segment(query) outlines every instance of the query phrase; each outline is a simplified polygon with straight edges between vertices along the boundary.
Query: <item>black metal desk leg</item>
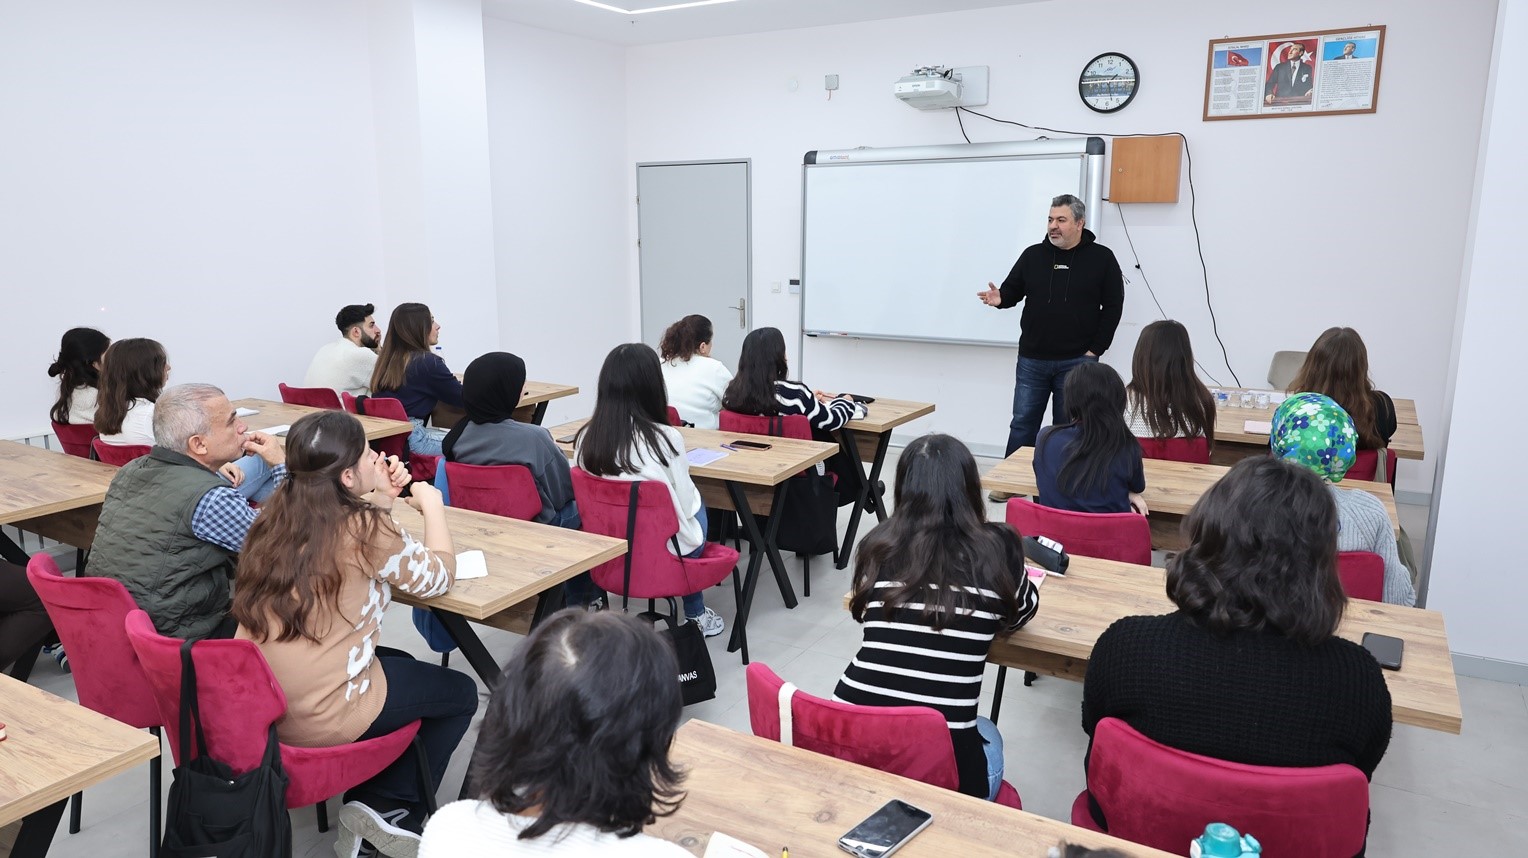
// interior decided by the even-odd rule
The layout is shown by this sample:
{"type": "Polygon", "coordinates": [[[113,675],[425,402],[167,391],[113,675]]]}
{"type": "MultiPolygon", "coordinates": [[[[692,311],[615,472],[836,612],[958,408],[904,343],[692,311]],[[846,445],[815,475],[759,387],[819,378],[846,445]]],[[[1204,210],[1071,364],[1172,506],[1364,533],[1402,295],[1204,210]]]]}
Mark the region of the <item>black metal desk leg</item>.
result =
{"type": "Polygon", "coordinates": [[[16,840],[10,854],[15,858],[45,858],[68,799],[66,798],[25,816],[16,840]]]}
{"type": "Polygon", "coordinates": [[[548,400],[535,404],[531,422],[536,425],[542,425],[549,402],[548,400]]]}
{"type": "Polygon", "coordinates": [[[438,618],[473,670],[490,690],[495,689],[501,678],[501,669],[472,628],[470,621],[459,615],[439,608],[431,608],[431,613],[438,618]]]}
{"type": "Polygon", "coordinates": [[[883,433],[879,438],[868,480],[868,489],[873,507],[879,522],[884,522],[888,517],[885,506],[884,496],[881,490],[881,477],[890,441],[890,433],[883,433]]]}
{"type": "Polygon", "coordinates": [[[743,660],[747,663],[746,626],[762,562],[769,559],[787,607],[794,608],[797,603],[777,550],[772,548],[780,520],[779,512],[783,507],[784,483],[776,488],[768,533],[761,533],[757,520],[748,504],[744,488],[735,482],[727,481],[726,485],[747,537],[752,546],[741,598],[728,647],[729,653],[743,647],[743,660]]]}
{"type": "MultiPolygon", "coordinates": [[[[857,500],[852,509],[849,522],[834,558],[836,569],[843,569],[847,566],[862,515],[872,501],[874,490],[874,477],[867,480],[859,457],[857,437],[853,430],[845,427],[838,432],[839,443],[842,452],[854,466],[853,471],[858,483],[857,500]]],[[[888,434],[882,434],[879,439],[878,455],[883,457],[887,444],[888,434]]],[[[879,458],[873,466],[872,473],[879,473],[879,458]]]]}

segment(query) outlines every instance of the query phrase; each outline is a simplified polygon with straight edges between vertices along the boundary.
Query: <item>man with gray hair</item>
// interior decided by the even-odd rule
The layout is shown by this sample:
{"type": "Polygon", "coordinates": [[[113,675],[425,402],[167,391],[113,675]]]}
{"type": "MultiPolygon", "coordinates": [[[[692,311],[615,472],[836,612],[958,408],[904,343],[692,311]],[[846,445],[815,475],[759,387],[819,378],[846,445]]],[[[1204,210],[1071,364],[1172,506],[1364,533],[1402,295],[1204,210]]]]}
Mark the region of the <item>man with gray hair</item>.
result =
{"type": "Polygon", "coordinates": [[[161,634],[185,640],[232,636],[236,625],[228,615],[237,556],[257,513],[218,470],[246,453],[260,456],[278,483],[286,479],[284,448],[270,434],[249,433],[223,391],[209,384],[183,384],[163,390],[155,405],[153,428],[156,444],[149,453],[123,466],[113,478],[102,507],[91,555],[91,573],[120,580],[161,634]]]}
{"type": "Polygon", "coordinates": [[[992,283],[976,295],[988,306],[1004,309],[1024,301],[1011,423],[1005,456],[1024,446],[1034,446],[1047,399],[1052,398],[1052,423],[1059,424],[1067,419],[1061,390],[1069,370],[1085,361],[1095,361],[1110,346],[1123,310],[1123,278],[1115,255],[1086,228],[1086,204],[1071,194],[1062,194],[1051,201],[1046,240],[1024,249],[1000,287],[992,283]]]}

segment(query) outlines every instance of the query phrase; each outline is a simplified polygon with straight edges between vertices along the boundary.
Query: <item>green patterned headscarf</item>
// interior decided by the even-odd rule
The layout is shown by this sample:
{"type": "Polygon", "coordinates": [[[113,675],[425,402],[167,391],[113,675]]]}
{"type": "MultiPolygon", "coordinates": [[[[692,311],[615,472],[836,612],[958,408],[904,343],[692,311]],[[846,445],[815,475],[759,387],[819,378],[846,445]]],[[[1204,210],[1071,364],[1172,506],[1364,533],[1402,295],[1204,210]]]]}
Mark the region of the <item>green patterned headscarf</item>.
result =
{"type": "Polygon", "coordinates": [[[1289,395],[1279,407],[1273,417],[1270,435],[1270,446],[1274,456],[1307,467],[1325,480],[1334,483],[1341,481],[1354,462],[1358,437],[1352,420],[1348,413],[1332,399],[1322,394],[1306,392],[1289,395]]]}

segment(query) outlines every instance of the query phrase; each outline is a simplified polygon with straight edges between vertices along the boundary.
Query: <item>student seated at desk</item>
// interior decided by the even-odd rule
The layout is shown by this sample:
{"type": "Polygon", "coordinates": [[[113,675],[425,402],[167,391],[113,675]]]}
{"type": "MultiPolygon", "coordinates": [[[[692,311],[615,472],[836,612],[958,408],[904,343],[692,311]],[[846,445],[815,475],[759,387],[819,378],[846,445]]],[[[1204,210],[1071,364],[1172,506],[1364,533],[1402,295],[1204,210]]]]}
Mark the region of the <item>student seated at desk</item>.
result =
{"type": "Polygon", "coordinates": [[[1032,464],[1038,489],[1037,503],[1053,508],[1088,513],[1148,512],[1142,493],[1145,487],[1141,448],[1124,420],[1125,390],[1120,377],[1110,366],[1096,362],[1084,362],[1068,373],[1062,392],[1069,423],[1044,428],[1037,437],[1032,464]]]}
{"type": "Polygon", "coordinates": [[[370,383],[374,396],[397,398],[415,427],[407,440],[410,452],[428,455],[442,455],[441,444],[447,430],[427,425],[431,414],[440,401],[459,408],[463,407],[462,385],[447,367],[443,359],[431,350],[439,341],[440,326],[427,306],[419,303],[403,303],[393,311],[370,383]]]}
{"type": "MultiPolygon", "coordinates": [[[[450,759],[477,708],[476,684],[467,675],[380,646],[381,628],[393,588],[424,598],[447,593],[454,581],[455,557],[440,494],[427,484],[414,483],[408,503],[420,512],[425,523],[422,541],[397,527],[388,512],[409,478],[406,466],[369,448],[360,421],[345,412],[325,411],[298,418],[287,435],[288,480],[264,507],[246,539],[232,614],[238,622],[237,637],[257,643],[289,704],[276,730],[283,743],[303,747],[333,746],[383,736],[417,720],[434,788],[438,788],[450,759]]],[[[347,793],[341,823],[386,854],[400,854],[397,845],[419,842],[427,799],[419,792],[417,755],[407,750],[385,770],[347,793]]]]}
{"type": "MultiPolygon", "coordinates": [[[[1115,716],[1156,742],[1191,753],[1249,765],[1295,767],[1350,764],[1371,778],[1391,737],[1391,697],[1377,661],[1363,647],[1335,635],[1347,603],[1336,571],[1337,511],[1331,495],[1311,472],[1288,462],[1260,456],[1239,462],[1196,503],[1184,523],[1190,545],[1168,563],[1166,590],[1179,611],[1168,615],[1127,617],[1113,623],[1096,641],[1084,681],[1082,726],[1091,738],[1100,719],[1115,716]]],[[[1107,829],[1107,821],[1096,804],[1090,809],[1096,821],[1107,829]]]]}
{"type": "Polygon", "coordinates": [[[1164,439],[1205,437],[1213,449],[1215,421],[1215,405],[1213,397],[1195,374],[1191,343],[1187,330],[1182,324],[1172,320],[1158,320],[1142,329],[1132,359],[1132,379],[1126,387],[1127,401],[1126,419],[1132,434],[1138,438],[1164,439]]]}
{"type": "Polygon", "coordinates": [[[1350,415],[1357,431],[1359,449],[1375,449],[1386,447],[1397,429],[1397,416],[1393,401],[1388,394],[1375,388],[1369,377],[1369,365],[1366,347],[1356,330],[1344,327],[1334,327],[1326,330],[1318,337],[1289,387],[1288,392],[1316,392],[1330,397],[1350,415]]]}
{"type": "Polygon", "coordinates": [[[1285,400],[1276,411],[1271,424],[1270,443],[1272,455],[1309,469],[1324,481],[1336,505],[1338,520],[1337,546],[1339,551],[1365,551],[1379,555],[1384,561],[1384,602],[1413,607],[1416,597],[1409,570],[1400,560],[1394,526],[1382,501],[1366,491],[1338,487],[1354,461],[1358,436],[1352,418],[1330,397],[1314,393],[1297,393],[1285,400]]]}
{"type": "Polygon", "coordinates": [[[93,328],[80,327],[68,330],[62,337],[58,356],[48,370],[49,377],[59,377],[59,396],[50,412],[51,419],[56,423],[81,425],[93,423],[97,404],[99,376],[103,356],[112,341],[105,334],[93,328]]]}
{"type": "Polygon", "coordinates": [[[944,716],[951,731],[962,793],[995,800],[1003,779],[1003,740],[993,722],[976,714],[987,653],[994,635],[1021,627],[1038,609],[1038,590],[1026,575],[1022,545],[1014,529],[1002,523],[988,523],[974,457],[961,442],[946,434],[929,434],[912,441],[898,459],[892,516],[863,539],[856,554],[850,609],[855,620],[864,624],[864,642],[833,692],[834,699],[862,706],[932,706],[944,716]]]}
{"type": "Polygon", "coordinates": [[[705,316],[691,314],[674,323],[664,332],[660,346],[661,365],[669,402],[678,412],[682,420],[698,428],[716,430],[724,394],[734,375],[724,364],[710,356],[714,330],[711,321],[705,316]]]}
{"type": "Polygon", "coordinates": [[[493,690],[479,733],[468,778],[477,796],[443,806],[426,828],[418,858],[457,858],[461,856],[610,856],[614,858],[691,858],[683,847],[642,833],[642,827],[677,810],[684,796],[680,788],[684,775],[668,759],[683,705],[675,676],[677,667],[671,648],[649,625],[619,612],[586,613],[572,609],[555,613],[528,636],[506,666],[501,683],[493,690]]]}

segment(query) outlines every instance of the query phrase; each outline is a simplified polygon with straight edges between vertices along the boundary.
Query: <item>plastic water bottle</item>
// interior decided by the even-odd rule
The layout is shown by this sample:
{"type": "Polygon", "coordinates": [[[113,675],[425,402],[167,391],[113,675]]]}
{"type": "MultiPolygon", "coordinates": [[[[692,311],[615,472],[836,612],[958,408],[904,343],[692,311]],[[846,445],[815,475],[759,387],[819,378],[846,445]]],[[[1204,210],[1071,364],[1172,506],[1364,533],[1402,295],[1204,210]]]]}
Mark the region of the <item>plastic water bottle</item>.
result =
{"type": "Polygon", "coordinates": [[[1244,856],[1260,856],[1262,852],[1260,843],[1251,835],[1242,835],[1229,825],[1222,823],[1212,823],[1207,825],[1204,834],[1190,842],[1189,858],[1244,858],[1244,856]]]}
{"type": "Polygon", "coordinates": [[[1216,409],[1224,408],[1226,403],[1226,396],[1223,390],[1217,387],[1215,388],[1210,388],[1210,392],[1214,401],[1216,409]]]}

